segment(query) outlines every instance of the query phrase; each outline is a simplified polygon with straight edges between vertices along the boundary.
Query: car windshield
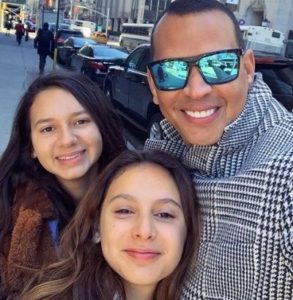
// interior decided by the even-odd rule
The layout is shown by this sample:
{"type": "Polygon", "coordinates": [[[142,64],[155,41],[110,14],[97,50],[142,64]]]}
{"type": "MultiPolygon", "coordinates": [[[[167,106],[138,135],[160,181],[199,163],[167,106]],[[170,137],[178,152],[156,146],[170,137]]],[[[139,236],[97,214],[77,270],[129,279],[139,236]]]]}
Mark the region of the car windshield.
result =
{"type": "Polygon", "coordinates": [[[92,45],[97,43],[96,42],[90,39],[84,38],[74,38],[74,47],[78,47],[80,48],[86,44],[92,45]]]}
{"type": "Polygon", "coordinates": [[[98,46],[93,48],[94,50],[94,56],[96,57],[113,58],[125,58],[129,55],[128,54],[124,52],[114,48],[98,46]]]}
{"type": "Polygon", "coordinates": [[[64,24],[63,23],[59,24],[59,29],[66,29],[64,30],[69,29],[70,29],[70,26],[68,24],[64,24]]]}
{"type": "Polygon", "coordinates": [[[81,32],[76,31],[76,32],[73,31],[69,32],[71,31],[63,32],[61,31],[59,34],[59,36],[63,38],[64,40],[71,36],[76,36],[81,37],[83,36],[81,32]]]}

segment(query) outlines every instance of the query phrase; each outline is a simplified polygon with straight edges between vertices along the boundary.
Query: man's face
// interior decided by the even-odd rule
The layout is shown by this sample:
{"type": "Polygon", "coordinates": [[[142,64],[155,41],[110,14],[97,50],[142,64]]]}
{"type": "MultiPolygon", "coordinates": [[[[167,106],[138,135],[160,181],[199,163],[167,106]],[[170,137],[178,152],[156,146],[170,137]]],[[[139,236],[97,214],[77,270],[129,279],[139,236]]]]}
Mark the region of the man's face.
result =
{"type": "MultiPolygon", "coordinates": [[[[254,58],[252,53],[249,49],[240,59],[240,69],[238,79],[227,83],[215,85],[210,85],[205,82],[195,66],[191,68],[187,84],[184,88],[173,91],[161,91],[157,89],[154,83],[150,72],[148,72],[148,78],[153,97],[155,103],[159,105],[164,117],[175,127],[182,137],[186,144],[208,145],[215,144],[222,136],[225,127],[235,120],[241,112],[245,104],[249,84],[253,81],[254,69],[254,58]]],[[[195,14],[191,14],[183,16],[171,15],[164,16],[156,28],[154,36],[154,60],[181,57],[191,57],[214,51],[239,48],[237,44],[232,22],[224,13],[217,11],[195,14]]]]}

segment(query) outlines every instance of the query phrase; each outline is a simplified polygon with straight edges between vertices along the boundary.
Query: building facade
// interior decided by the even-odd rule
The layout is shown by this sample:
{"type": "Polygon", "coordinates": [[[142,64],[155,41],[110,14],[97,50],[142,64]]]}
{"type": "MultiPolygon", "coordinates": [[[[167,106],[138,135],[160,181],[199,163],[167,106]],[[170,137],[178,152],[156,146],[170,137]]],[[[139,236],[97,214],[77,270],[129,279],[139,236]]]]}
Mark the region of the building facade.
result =
{"type": "MultiPolygon", "coordinates": [[[[108,28],[113,32],[120,32],[122,23],[127,22],[134,22],[153,23],[164,9],[174,0],[59,0],[60,5],[60,9],[64,10],[66,17],[85,19],[95,22],[105,30],[107,13],[109,12],[108,28]]],[[[235,14],[239,21],[243,25],[266,25],[281,31],[288,37],[291,32],[293,36],[293,0],[218,0],[229,7],[235,14]]],[[[29,3],[36,9],[43,5],[47,8],[57,9],[58,0],[27,0],[27,4],[29,3]]]]}
{"type": "Polygon", "coordinates": [[[237,16],[239,20],[244,20],[246,25],[265,25],[271,27],[284,33],[287,38],[291,30],[293,31],[293,0],[240,0],[237,9],[237,16]]]}

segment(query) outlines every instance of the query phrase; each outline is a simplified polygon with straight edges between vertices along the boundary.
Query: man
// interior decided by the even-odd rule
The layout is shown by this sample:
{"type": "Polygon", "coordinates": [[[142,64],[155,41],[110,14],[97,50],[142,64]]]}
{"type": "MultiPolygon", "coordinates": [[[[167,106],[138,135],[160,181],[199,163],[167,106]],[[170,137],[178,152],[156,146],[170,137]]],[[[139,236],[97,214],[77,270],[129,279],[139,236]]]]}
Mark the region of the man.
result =
{"type": "Polygon", "coordinates": [[[53,51],[54,47],[54,37],[53,33],[49,30],[48,31],[49,25],[47,22],[45,22],[42,29],[39,29],[36,37],[34,41],[34,47],[38,49],[39,59],[39,74],[43,74],[46,62],[46,57],[53,51]]]}
{"type": "Polygon", "coordinates": [[[267,85],[263,82],[261,74],[254,74],[255,61],[252,50],[242,51],[243,44],[238,24],[233,14],[217,0],[177,0],[171,4],[155,24],[151,39],[151,50],[152,62],[148,67],[148,79],[154,102],[159,105],[165,118],[161,123],[164,134],[164,140],[147,140],[145,149],[160,149],[177,156],[190,171],[195,183],[202,209],[202,235],[198,258],[187,272],[185,286],[182,292],[182,299],[262,300],[266,299],[293,300],[293,116],[274,99],[267,85]],[[159,73],[159,67],[163,68],[165,81],[159,73]]]}

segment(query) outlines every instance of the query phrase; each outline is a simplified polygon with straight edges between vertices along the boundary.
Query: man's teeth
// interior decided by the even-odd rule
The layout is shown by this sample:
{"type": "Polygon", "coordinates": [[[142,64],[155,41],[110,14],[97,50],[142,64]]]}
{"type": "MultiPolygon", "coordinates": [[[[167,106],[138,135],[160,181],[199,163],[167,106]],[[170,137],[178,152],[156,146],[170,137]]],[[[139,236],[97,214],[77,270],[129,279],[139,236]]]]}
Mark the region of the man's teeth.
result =
{"type": "Polygon", "coordinates": [[[191,111],[187,110],[185,111],[187,115],[188,115],[194,118],[204,118],[209,116],[213,114],[216,110],[215,107],[214,109],[210,109],[205,111],[191,111]]]}

